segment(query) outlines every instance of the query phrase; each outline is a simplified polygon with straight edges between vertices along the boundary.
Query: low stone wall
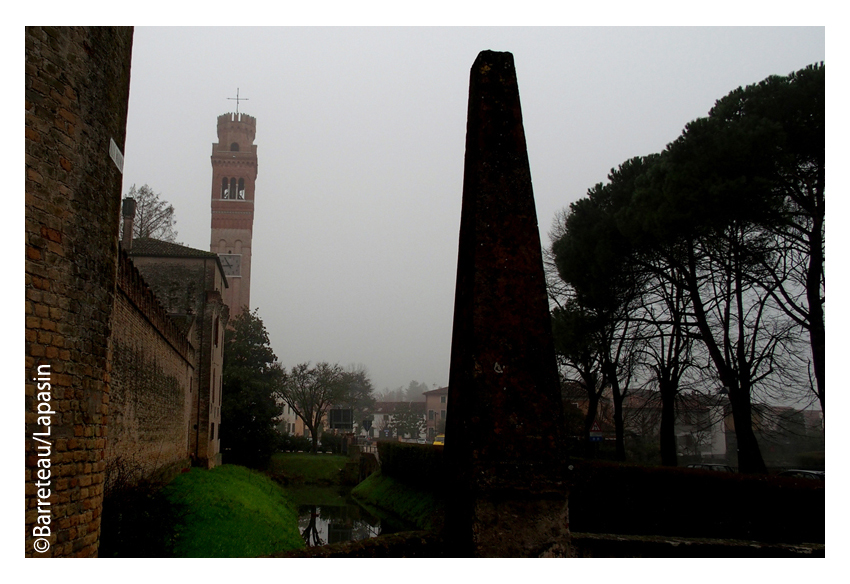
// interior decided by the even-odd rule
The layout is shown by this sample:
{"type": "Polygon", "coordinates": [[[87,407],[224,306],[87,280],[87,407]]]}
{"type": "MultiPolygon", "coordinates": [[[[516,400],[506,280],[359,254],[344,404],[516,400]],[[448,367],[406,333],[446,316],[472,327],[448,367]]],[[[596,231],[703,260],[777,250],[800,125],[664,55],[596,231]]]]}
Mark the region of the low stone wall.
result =
{"type": "Polygon", "coordinates": [[[825,557],[825,546],[821,544],[770,544],[740,540],[676,538],[653,536],[627,536],[603,534],[572,533],[571,557],[604,558],[782,558],[825,557]]]}
{"type": "MultiPolygon", "coordinates": [[[[570,557],[587,558],[812,558],[825,558],[825,547],[820,544],[787,545],[731,540],[673,538],[573,533],[571,538],[570,557]]],[[[448,558],[455,557],[438,534],[425,531],[417,531],[392,534],[355,542],[348,542],[275,554],[269,557],[303,558],[308,557],[337,558],[448,558]]]]}
{"type": "Polygon", "coordinates": [[[445,548],[442,538],[433,533],[425,531],[403,532],[353,542],[347,542],[274,554],[268,557],[300,558],[309,557],[335,558],[339,557],[356,558],[424,558],[451,557],[444,555],[445,548]]]}

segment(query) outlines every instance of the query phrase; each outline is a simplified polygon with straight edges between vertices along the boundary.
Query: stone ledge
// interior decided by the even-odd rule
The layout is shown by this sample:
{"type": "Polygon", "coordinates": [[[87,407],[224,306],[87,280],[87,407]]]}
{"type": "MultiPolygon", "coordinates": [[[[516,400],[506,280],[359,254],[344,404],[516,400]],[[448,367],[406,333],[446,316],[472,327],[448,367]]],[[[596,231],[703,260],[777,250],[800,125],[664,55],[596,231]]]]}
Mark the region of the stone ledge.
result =
{"type": "MultiPolygon", "coordinates": [[[[605,534],[573,533],[570,541],[571,557],[596,558],[804,558],[825,558],[825,548],[824,544],[777,544],[740,540],[706,539],[654,536],[640,536],[605,534]]],[[[414,531],[392,534],[355,542],[346,542],[274,554],[268,557],[317,557],[402,558],[409,557],[432,558],[449,558],[458,556],[447,552],[445,541],[436,533],[424,531],[414,531]]]]}
{"type": "Polygon", "coordinates": [[[424,531],[413,531],[396,533],[358,541],[338,543],[319,547],[313,547],[295,551],[277,553],[268,557],[302,558],[307,557],[315,557],[332,558],[336,557],[363,558],[405,558],[409,557],[430,558],[447,557],[442,539],[436,533],[424,531]]]}
{"type": "Polygon", "coordinates": [[[736,558],[825,557],[825,544],[806,543],[800,544],[781,544],[729,539],[711,539],[653,536],[577,533],[572,533],[572,557],[618,558],[635,557],[660,558],[736,558]]]}

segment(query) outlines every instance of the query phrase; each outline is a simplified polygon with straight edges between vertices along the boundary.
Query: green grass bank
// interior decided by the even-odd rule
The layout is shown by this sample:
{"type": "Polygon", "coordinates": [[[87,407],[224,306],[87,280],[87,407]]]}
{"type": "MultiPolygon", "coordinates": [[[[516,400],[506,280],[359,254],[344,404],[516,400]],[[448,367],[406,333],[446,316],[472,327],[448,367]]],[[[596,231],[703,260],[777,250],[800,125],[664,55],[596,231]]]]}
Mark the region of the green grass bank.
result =
{"type": "Polygon", "coordinates": [[[329,454],[292,453],[278,453],[273,455],[265,473],[284,485],[295,485],[306,484],[328,486],[352,484],[356,481],[356,466],[352,469],[350,459],[346,456],[329,454]],[[355,475],[349,476],[353,471],[355,475]]]}
{"type": "Polygon", "coordinates": [[[435,531],[441,529],[444,519],[444,501],[432,491],[417,488],[378,471],[371,475],[352,490],[352,495],[365,507],[377,515],[400,519],[422,530],[435,531]]]}
{"type": "Polygon", "coordinates": [[[297,510],[280,486],[263,474],[240,466],[224,465],[211,470],[194,469],[175,478],[163,491],[165,498],[179,513],[175,533],[173,555],[177,557],[256,557],[282,551],[299,549],[305,546],[297,529],[297,510]]]}

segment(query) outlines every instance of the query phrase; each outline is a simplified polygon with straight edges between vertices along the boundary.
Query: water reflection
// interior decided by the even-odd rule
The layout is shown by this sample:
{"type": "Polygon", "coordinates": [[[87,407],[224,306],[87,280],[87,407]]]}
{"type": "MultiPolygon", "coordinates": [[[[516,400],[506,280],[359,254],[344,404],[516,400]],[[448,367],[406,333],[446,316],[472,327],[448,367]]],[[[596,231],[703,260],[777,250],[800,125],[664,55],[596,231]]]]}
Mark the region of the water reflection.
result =
{"type": "Polygon", "coordinates": [[[340,542],[363,540],[385,534],[408,530],[412,526],[402,525],[375,516],[354,501],[350,495],[350,489],[341,489],[334,487],[305,486],[298,488],[286,488],[289,495],[298,506],[299,515],[298,524],[301,535],[308,547],[320,546],[340,542]]]}
{"type": "Polygon", "coordinates": [[[367,539],[381,534],[381,524],[380,520],[354,505],[332,506],[303,505],[299,507],[299,529],[307,546],[320,546],[333,543],[367,539]]]}

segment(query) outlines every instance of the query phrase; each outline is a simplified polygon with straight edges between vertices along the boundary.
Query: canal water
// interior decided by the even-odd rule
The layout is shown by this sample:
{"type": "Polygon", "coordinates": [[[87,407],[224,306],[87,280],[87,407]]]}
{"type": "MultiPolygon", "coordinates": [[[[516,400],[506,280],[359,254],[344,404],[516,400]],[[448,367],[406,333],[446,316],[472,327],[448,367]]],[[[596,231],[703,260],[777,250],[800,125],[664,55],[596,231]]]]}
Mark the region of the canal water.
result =
{"type": "Polygon", "coordinates": [[[357,503],[350,495],[351,488],[304,485],[306,486],[290,486],[285,489],[298,508],[299,517],[298,521],[299,531],[308,547],[325,545],[333,543],[362,540],[385,534],[414,529],[411,525],[401,525],[374,515],[357,503]]]}

